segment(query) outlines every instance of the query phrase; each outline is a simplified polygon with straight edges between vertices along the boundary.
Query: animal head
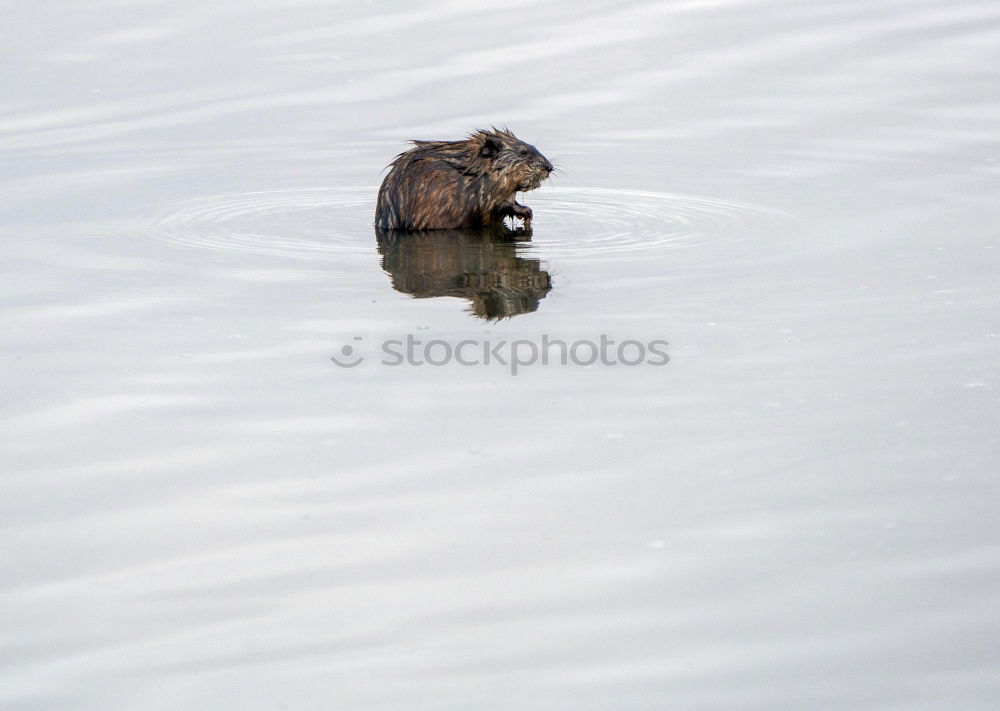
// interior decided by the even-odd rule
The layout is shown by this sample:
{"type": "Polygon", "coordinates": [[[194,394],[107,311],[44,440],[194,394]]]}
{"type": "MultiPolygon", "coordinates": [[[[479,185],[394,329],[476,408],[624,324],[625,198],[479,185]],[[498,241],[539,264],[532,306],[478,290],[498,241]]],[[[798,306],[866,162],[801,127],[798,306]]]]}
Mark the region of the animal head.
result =
{"type": "Polygon", "coordinates": [[[488,131],[478,131],[470,136],[469,140],[479,159],[481,170],[486,173],[490,173],[496,182],[511,193],[535,189],[555,169],[550,161],[533,146],[522,141],[507,129],[499,130],[495,129],[488,131]]]}

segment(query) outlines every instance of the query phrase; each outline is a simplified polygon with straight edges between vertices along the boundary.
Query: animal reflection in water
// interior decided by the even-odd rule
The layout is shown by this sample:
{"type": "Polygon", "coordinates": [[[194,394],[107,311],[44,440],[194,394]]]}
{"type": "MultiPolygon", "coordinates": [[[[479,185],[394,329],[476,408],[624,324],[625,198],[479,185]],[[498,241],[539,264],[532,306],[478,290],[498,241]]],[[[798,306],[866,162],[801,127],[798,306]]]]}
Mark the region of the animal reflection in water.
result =
{"type": "Polygon", "coordinates": [[[540,301],[552,289],[550,275],[542,269],[539,260],[518,256],[519,244],[531,239],[531,228],[512,230],[500,224],[483,228],[405,232],[375,229],[383,268],[397,291],[419,298],[445,296],[464,298],[470,301],[474,315],[490,321],[536,311],[540,301]]]}

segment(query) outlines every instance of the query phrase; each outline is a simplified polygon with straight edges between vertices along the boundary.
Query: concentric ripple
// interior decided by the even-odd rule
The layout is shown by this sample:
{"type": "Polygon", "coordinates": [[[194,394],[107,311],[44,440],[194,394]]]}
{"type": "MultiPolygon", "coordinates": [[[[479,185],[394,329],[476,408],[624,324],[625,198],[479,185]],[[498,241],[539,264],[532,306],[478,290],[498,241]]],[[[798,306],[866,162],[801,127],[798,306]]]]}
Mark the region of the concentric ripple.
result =
{"type": "MultiPolygon", "coordinates": [[[[528,195],[526,201],[536,212],[533,247],[548,257],[574,258],[624,256],[637,252],[655,253],[667,250],[697,250],[767,237],[771,239],[786,231],[790,216],[774,209],[709,197],[618,189],[546,187],[528,195]]],[[[369,253],[374,249],[372,222],[377,186],[321,187],[216,195],[158,205],[138,220],[137,230],[146,238],[186,248],[293,258],[318,258],[324,254],[369,253]]]]}
{"type": "Polygon", "coordinates": [[[791,216],[780,211],[755,205],[702,196],[616,189],[580,188],[546,188],[527,197],[535,213],[535,242],[548,255],[609,257],[610,253],[659,252],[666,250],[697,250],[765,238],[771,239],[787,231],[791,216]]]}
{"type": "Polygon", "coordinates": [[[154,206],[149,214],[140,217],[137,227],[145,237],[182,247],[226,252],[274,256],[286,258],[314,258],[325,253],[371,253],[374,248],[372,225],[376,186],[322,187],[215,195],[154,206]]]}

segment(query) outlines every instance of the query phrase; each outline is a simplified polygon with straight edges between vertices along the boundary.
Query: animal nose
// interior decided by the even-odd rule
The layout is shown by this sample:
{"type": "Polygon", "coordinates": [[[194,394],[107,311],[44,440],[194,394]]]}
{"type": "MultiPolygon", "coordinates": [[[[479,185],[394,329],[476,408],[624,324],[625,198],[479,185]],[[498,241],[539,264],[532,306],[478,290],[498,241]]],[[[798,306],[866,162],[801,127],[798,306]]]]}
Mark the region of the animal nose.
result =
{"type": "Polygon", "coordinates": [[[548,172],[552,172],[554,169],[554,167],[549,160],[546,159],[544,162],[544,166],[545,168],[548,172]]]}

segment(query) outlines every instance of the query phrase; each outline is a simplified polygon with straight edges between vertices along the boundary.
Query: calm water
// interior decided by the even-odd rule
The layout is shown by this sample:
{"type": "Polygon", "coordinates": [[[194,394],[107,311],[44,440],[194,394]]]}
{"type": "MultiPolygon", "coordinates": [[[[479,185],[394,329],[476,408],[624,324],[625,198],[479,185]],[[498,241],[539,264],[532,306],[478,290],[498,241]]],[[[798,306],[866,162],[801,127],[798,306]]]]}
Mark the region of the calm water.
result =
{"type": "Polygon", "coordinates": [[[3,3],[0,119],[2,573],[0,581],[0,707],[12,709],[572,709],[576,710],[995,709],[1000,698],[1000,532],[997,511],[1000,327],[1000,5],[991,1],[679,2],[338,3],[315,0],[3,3]],[[402,241],[377,236],[371,226],[380,171],[410,138],[455,138],[489,123],[506,124],[561,166],[553,182],[522,199],[535,210],[533,235],[445,233],[402,241]]]}

